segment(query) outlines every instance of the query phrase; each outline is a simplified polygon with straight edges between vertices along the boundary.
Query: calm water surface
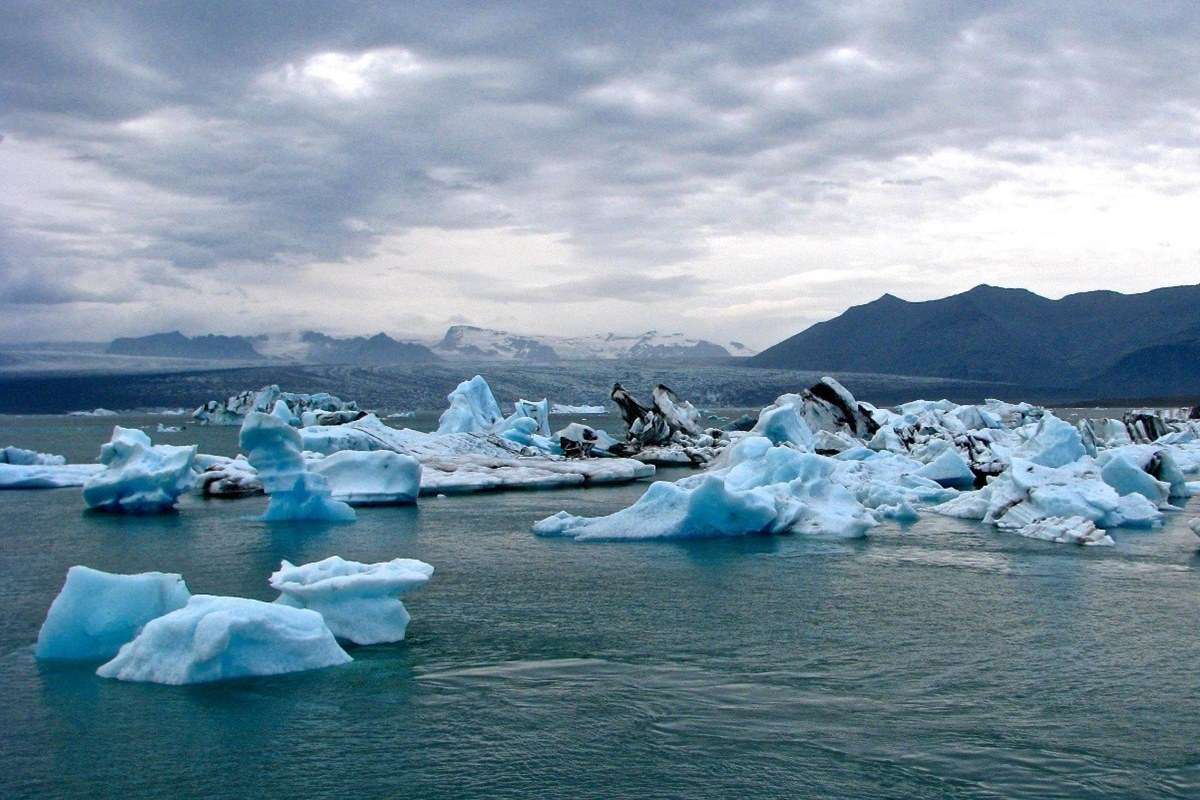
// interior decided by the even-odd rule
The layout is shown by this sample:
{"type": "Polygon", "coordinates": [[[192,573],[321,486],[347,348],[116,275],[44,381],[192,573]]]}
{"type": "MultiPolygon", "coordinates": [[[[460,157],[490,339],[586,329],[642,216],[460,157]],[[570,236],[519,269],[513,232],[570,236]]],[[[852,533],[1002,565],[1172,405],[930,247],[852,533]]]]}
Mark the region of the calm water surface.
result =
{"type": "MultiPolygon", "coordinates": [[[[1158,797],[1200,797],[1200,541],[1185,526],[1200,510],[1196,500],[1158,532],[1115,531],[1116,548],[1077,548],[1025,540],[970,523],[931,516],[907,529],[884,525],[866,542],[783,537],[683,543],[581,544],[532,536],[530,523],[561,508],[596,515],[628,505],[645,489],[637,486],[423,500],[419,508],[361,509],[355,525],[267,525],[252,520],[266,502],[185,500],[174,516],[132,519],[84,512],[78,490],[0,492],[0,796],[7,798],[360,797],[413,798],[1158,797]],[[111,571],[163,570],[183,573],[192,591],[273,599],[265,578],[283,558],[299,563],[334,555],[364,561],[413,556],[436,565],[434,580],[406,601],[414,619],[402,644],[350,649],[355,663],[323,671],[194,687],[139,685],[98,679],[90,666],[46,666],[31,658],[36,633],[69,565],[80,563],[111,571]]],[[[0,417],[0,440],[91,460],[114,420],[0,417]]],[[[197,442],[208,452],[231,452],[236,429],[190,428],[155,440],[197,442]]]]}

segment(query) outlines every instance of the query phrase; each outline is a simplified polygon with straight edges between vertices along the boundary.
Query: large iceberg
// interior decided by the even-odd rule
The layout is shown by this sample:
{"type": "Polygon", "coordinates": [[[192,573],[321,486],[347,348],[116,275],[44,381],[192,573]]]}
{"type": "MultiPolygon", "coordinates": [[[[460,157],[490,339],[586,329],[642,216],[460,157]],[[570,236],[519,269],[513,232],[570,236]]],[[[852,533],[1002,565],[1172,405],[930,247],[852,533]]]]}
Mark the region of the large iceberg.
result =
{"type": "Polygon", "coordinates": [[[349,663],[352,659],[341,649],[321,615],[315,611],[243,598],[194,595],[184,607],[149,621],[133,640],[121,647],[116,657],[96,670],[101,677],[176,685],[295,672],[349,663]]]}
{"type": "Polygon", "coordinates": [[[151,620],[185,606],[191,596],[181,575],[157,572],[134,574],[113,574],[83,566],[74,566],[69,569],[62,589],[51,605],[38,635],[35,651],[36,658],[51,660],[107,660],[116,655],[121,646],[132,640],[141,628],[151,620]]]}
{"type": "Polygon", "coordinates": [[[472,379],[462,382],[447,397],[450,406],[440,417],[437,433],[471,433],[492,431],[504,419],[499,406],[486,381],[482,376],[476,375],[472,379]]]}
{"type": "Polygon", "coordinates": [[[240,444],[269,498],[268,507],[263,517],[265,521],[305,520],[354,521],[355,511],[346,503],[332,499],[326,477],[308,470],[302,454],[302,437],[284,418],[288,408],[280,401],[276,404],[277,415],[253,411],[246,416],[240,434],[240,444]]]}
{"type": "Polygon", "coordinates": [[[415,458],[390,451],[342,451],[309,463],[309,471],[326,478],[333,498],[354,505],[402,504],[415,502],[421,488],[421,465],[415,458]]]}
{"type": "Polygon", "coordinates": [[[104,469],[88,478],[83,488],[83,499],[89,507],[103,510],[142,513],[162,512],[174,508],[179,496],[190,489],[194,482],[193,467],[197,446],[153,445],[149,436],[141,430],[115,426],[110,442],[101,447],[99,459],[104,469]]]}
{"type": "Polygon", "coordinates": [[[534,525],[537,534],[566,536],[580,540],[720,537],[789,532],[813,533],[850,537],[861,536],[879,520],[840,483],[830,478],[838,467],[833,459],[773,444],[765,437],[744,438],[730,449],[727,466],[671,483],[656,481],[634,505],[605,517],[580,517],[561,512],[534,525]]]}
{"type": "Polygon", "coordinates": [[[284,560],[279,570],[270,576],[270,585],[281,593],[276,603],[318,611],[336,637],[361,645],[402,641],[411,617],[398,596],[424,584],[433,575],[434,567],[420,560],[399,558],[384,562],[365,564],[332,556],[321,561],[298,566],[284,560]]]}

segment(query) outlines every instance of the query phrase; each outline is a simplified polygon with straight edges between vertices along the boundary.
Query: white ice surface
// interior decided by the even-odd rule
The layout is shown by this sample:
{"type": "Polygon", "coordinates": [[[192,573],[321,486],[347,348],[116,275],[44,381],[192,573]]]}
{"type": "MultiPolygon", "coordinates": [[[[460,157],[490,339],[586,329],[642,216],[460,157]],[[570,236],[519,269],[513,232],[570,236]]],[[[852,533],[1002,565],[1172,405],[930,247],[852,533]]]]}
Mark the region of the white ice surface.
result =
{"type": "Polygon", "coordinates": [[[398,596],[426,583],[435,571],[432,566],[419,560],[399,558],[384,562],[365,564],[332,556],[321,561],[297,566],[285,560],[278,571],[271,575],[269,584],[281,594],[276,603],[318,611],[336,637],[361,645],[402,641],[411,617],[398,596]]]}
{"type": "Polygon", "coordinates": [[[149,621],[134,639],[122,647],[116,657],[98,668],[97,675],[122,680],[178,685],[301,671],[349,663],[351,659],[340,647],[320,614],[314,611],[244,598],[194,595],[184,607],[149,621]]]}
{"type": "Polygon", "coordinates": [[[191,594],[180,575],[157,572],[134,574],[113,574],[83,566],[73,566],[68,571],[64,585],[51,605],[38,635],[35,651],[36,658],[51,660],[107,660],[116,655],[121,646],[130,641],[148,621],[185,606],[191,594]]]}

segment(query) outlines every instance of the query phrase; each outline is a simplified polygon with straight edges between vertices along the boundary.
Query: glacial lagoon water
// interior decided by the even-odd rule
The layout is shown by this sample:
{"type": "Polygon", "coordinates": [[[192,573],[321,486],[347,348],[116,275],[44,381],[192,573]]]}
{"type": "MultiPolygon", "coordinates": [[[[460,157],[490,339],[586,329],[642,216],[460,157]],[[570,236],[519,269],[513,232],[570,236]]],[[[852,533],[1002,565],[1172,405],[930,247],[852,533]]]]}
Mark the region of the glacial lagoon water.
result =
{"type": "MultiPolygon", "coordinates": [[[[85,513],[78,490],[0,492],[0,797],[235,798],[259,797],[452,798],[1107,797],[1200,797],[1200,543],[1185,523],[1200,513],[1198,499],[1157,532],[1114,531],[1114,548],[1079,548],[1027,540],[968,522],[929,516],[909,528],[885,524],[866,541],[842,542],[796,536],[679,543],[579,543],[534,537],[530,523],[560,509],[598,515],[628,505],[646,488],[641,486],[424,499],[418,507],[361,509],[353,525],[263,524],[253,520],[266,501],[185,501],[176,515],[137,518],[85,513]],[[123,572],[159,570],[183,573],[192,591],[273,599],[265,578],[285,558],[298,563],[334,555],[364,561],[413,556],[436,565],[434,580],[405,600],[414,619],[402,644],[350,649],[355,663],[325,671],[187,687],[128,684],[96,678],[93,667],[37,664],[31,654],[37,630],[70,564],[123,572]]],[[[114,419],[0,418],[0,441],[91,460],[114,419]]],[[[207,452],[230,452],[237,431],[190,427],[179,435],[152,433],[157,442],[199,441],[207,452]]],[[[166,418],[121,419],[122,424],[180,423],[166,418]]]]}

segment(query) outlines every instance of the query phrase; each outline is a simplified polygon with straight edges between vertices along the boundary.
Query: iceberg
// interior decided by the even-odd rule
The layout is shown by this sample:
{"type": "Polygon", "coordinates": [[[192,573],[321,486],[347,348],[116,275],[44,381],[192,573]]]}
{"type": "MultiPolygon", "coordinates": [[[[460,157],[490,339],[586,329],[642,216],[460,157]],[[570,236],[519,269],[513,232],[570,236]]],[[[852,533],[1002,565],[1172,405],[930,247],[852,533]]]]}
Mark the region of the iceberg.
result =
{"type": "Polygon", "coordinates": [[[537,402],[520,399],[516,401],[515,406],[514,416],[532,419],[537,423],[536,432],[542,436],[550,437],[550,426],[549,422],[550,408],[549,401],[545,398],[537,402]]]}
{"type": "Polygon", "coordinates": [[[108,660],[117,654],[121,646],[132,640],[141,628],[151,620],[185,606],[191,594],[180,575],[156,572],[127,575],[109,573],[83,566],[73,566],[68,571],[65,583],[52,604],[38,635],[35,657],[46,660],[108,660]]]}
{"type": "Polygon", "coordinates": [[[309,463],[309,471],[324,477],[329,486],[332,498],[353,505],[403,504],[415,502],[421,488],[421,465],[415,458],[390,451],[342,451],[309,463]]]}
{"type": "Polygon", "coordinates": [[[272,384],[257,391],[247,390],[234,395],[223,401],[212,400],[197,408],[192,415],[201,425],[239,426],[250,412],[272,413],[279,401],[283,401],[287,410],[289,424],[299,426],[307,419],[306,424],[335,424],[358,418],[364,414],[354,401],[344,401],[330,393],[301,394],[281,391],[279,386],[272,384]]]}
{"type": "Polygon", "coordinates": [[[550,415],[606,415],[608,410],[606,406],[602,405],[592,405],[584,404],[580,405],[558,404],[551,404],[550,415]]]}
{"type": "Polygon", "coordinates": [[[336,641],[321,615],[315,611],[243,598],[195,595],[183,607],[149,621],[133,640],[121,647],[116,657],[97,668],[98,676],[123,680],[178,685],[231,679],[240,677],[274,675],[339,665],[352,661],[336,641]]]}
{"type": "Polygon", "coordinates": [[[269,584],[281,594],[276,603],[299,608],[307,608],[319,613],[335,637],[361,645],[403,641],[410,616],[398,596],[425,584],[435,571],[432,566],[419,560],[399,558],[384,562],[365,564],[332,556],[321,561],[298,566],[284,560],[279,570],[270,576],[269,584]]]}
{"type": "Polygon", "coordinates": [[[476,375],[472,379],[462,382],[446,397],[450,407],[440,416],[437,433],[466,433],[489,432],[505,419],[488,384],[482,376],[476,375]]]}
{"type": "Polygon", "coordinates": [[[197,480],[201,494],[206,497],[233,498],[250,496],[264,493],[264,488],[257,472],[242,455],[233,459],[210,456],[206,458],[209,462],[200,473],[197,480]]]}
{"type": "MultiPolygon", "coordinates": [[[[253,411],[245,417],[240,434],[240,444],[269,498],[268,507],[263,517],[263,521],[313,520],[346,522],[355,520],[355,512],[348,504],[331,498],[331,491],[324,476],[308,471],[302,455],[302,435],[280,416],[253,411]]],[[[275,408],[286,415],[287,406],[280,399],[275,408]]]]}
{"type": "Polygon", "coordinates": [[[601,429],[596,429],[577,423],[572,423],[555,433],[560,448],[565,455],[570,458],[586,458],[598,453],[611,453],[613,449],[619,445],[618,441],[601,429]]]}
{"type": "Polygon", "coordinates": [[[118,416],[118,412],[103,408],[97,408],[93,410],[84,410],[68,412],[67,416],[94,417],[111,417],[118,416]]]}
{"type": "Polygon", "coordinates": [[[46,489],[72,487],[81,487],[93,476],[103,471],[106,466],[99,464],[29,465],[21,465],[0,463],[0,490],[13,489],[46,489]]]}
{"type": "Polygon", "coordinates": [[[110,442],[101,447],[99,460],[105,469],[89,477],[83,487],[83,499],[89,507],[102,510],[141,513],[163,512],[173,509],[180,495],[189,490],[195,481],[192,468],[197,446],[153,445],[149,436],[140,430],[115,426],[110,442]]]}
{"type": "Polygon", "coordinates": [[[41,465],[46,466],[59,466],[67,464],[65,456],[44,453],[12,446],[6,446],[0,450],[0,464],[27,466],[41,465]]]}
{"type": "Polygon", "coordinates": [[[764,437],[746,437],[733,446],[728,455],[728,466],[674,482],[655,482],[638,501],[627,508],[604,517],[582,517],[560,512],[535,524],[534,532],[540,535],[569,537],[578,541],[716,537],[795,532],[852,537],[861,536],[879,520],[843,486],[830,478],[838,465],[832,459],[773,444],[764,437]]]}

